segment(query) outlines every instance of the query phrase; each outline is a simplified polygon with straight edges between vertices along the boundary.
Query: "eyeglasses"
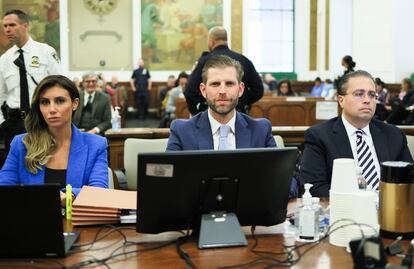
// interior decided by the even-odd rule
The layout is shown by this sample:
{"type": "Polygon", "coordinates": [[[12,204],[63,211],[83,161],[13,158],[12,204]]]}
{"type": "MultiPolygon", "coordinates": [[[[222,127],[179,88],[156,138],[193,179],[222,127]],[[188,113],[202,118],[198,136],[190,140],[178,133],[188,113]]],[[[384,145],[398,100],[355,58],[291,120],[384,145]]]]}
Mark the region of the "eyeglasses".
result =
{"type": "Polygon", "coordinates": [[[98,81],[94,80],[87,80],[83,81],[87,84],[90,83],[94,84],[98,81]]]}
{"type": "Polygon", "coordinates": [[[356,100],[360,100],[366,97],[367,95],[370,100],[376,100],[378,98],[378,94],[374,91],[356,90],[350,94],[352,94],[352,95],[356,100]]]}

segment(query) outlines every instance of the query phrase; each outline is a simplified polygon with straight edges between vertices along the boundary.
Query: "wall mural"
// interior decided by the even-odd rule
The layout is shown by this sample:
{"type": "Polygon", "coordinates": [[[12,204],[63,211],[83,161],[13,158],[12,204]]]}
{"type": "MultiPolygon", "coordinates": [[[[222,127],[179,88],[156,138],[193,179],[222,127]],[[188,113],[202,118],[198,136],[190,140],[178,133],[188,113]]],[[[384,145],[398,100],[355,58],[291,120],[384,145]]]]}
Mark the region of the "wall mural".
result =
{"type": "Polygon", "coordinates": [[[200,1],[188,0],[143,0],[141,3],[141,42],[142,56],[151,70],[189,70],[204,51],[208,50],[207,45],[207,40],[208,30],[212,27],[223,24],[223,7],[222,0],[204,0],[200,1]]]}
{"type": "MultiPolygon", "coordinates": [[[[30,18],[30,34],[33,39],[40,42],[46,43],[55,48],[59,55],[60,53],[60,34],[59,11],[59,0],[2,0],[0,3],[0,11],[2,15],[9,9],[20,9],[28,14],[30,18]]],[[[4,53],[10,46],[7,38],[2,30],[0,32],[0,54],[4,53]]]]}

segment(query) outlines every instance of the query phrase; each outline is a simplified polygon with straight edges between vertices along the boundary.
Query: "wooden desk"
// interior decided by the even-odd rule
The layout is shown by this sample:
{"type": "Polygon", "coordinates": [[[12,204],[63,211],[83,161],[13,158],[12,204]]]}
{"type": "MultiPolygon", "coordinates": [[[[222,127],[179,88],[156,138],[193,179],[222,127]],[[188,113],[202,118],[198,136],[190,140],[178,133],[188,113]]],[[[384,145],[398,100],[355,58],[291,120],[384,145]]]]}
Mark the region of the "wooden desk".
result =
{"type": "MultiPolygon", "coordinates": [[[[169,128],[123,128],[119,131],[114,131],[111,129],[106,131],[105,135],[108,139],[109,151],[109,164],[112,169],[120,169],[124,168],[123,162],[124,148],[124,143],[127,138],[143,138],[147,139],[162,138],[169,138],[169,128]]],[[[273,126],[272,131],[273,135],[279,135],[283,138],[285,145],[289,145],[290,143],[299,144],[304,143],[304,133],[310,126],[273,126]]],[[[414,126],[397,126],[407,135],[414,135],[414,126]]]]}
{"type": "MultiPolygon", "coordinates": [[[[140,242],[140,244],[127,247],[124,252],[133,251],[133,253],[126,256],[122,255],[107,262],[111,269],[124,268],[185,268],[185,262],[179,258],[174,244],[156,250],[146,251],[141,250],[151,248],[176,238],[181,235],[177,233],[165,233],[158,235],[147,235],[135,233],[135,226],[130,226],[118,226],[129,241],[140,242]]],[[[198,250],[195,239],[190,240],[181,247],[187,253],[197,268],[214,268],[250,262],[260,257],[250,251],[254,241],[248,233],[248,247],[239,247],[198,250]]],[[[110,255],[114,250],[122,245],[123,239],[119,233],[113,232],[108,236],[95,243],[91,249],[84,252],[73,253],[64,259],[55,259],[8,261],[0,260],[0,268],[58,268],[58,262],[68,267],[76,263],[94,258],[102,259],[110,255]]],[[[330,245],[327,239],[305,254],[298,264],[291,267],[297,269],[306,268],[333,268],[337,269],[352,268],[353,263],[351,255],[343,248],[330,245]]],[[[292,239],[281,234],[258,234],[258,245],[257,250],[276,252],[283,252],[283,244],[293,244],[292,239]]],[[[64,221],[66,231],[78,230],[81,234],[78,244],[85,244],[93,241],[100,227],[82,227],[72,228],[70,222],[64,221]]],[[[401,258],[391,257],[388,261],[393,264],[400,264],[401,258]]],[[[272,226],[272,230],[281,232],[282,225],[272,226]]],[[[290,213],[296,201],[290,201],[288,209],[290,213]]],[[[262,268],[266,265],[262,263],[248,268],[262,268]]],[[[95,264],[86,268],[107,268],[103,265],[99,267],[95,264]]],[[[405,251],[408,246],[408,240],[402,242],[405,251]]],[[[384,243],[386,247],[392,241],[385,238],[384,243]]],[[[244,231],[249,231],[249,227],[244,227],[244,231]]],[[[280,259],[286,258],[283,256],[276,256],[280,259]]],[[[256,231],[260,231],[262,227],[258,227],[256,231]]],[[[106,229],[100,235],[105,234],[106,229]]],[[[300,250],[306,250],[308,246],[300,250]]],[[[272,267],[276,268],[286,268],[284,267],[272,267]]],[[[117,252],[121,253],[122,249],[117,252]]]]}

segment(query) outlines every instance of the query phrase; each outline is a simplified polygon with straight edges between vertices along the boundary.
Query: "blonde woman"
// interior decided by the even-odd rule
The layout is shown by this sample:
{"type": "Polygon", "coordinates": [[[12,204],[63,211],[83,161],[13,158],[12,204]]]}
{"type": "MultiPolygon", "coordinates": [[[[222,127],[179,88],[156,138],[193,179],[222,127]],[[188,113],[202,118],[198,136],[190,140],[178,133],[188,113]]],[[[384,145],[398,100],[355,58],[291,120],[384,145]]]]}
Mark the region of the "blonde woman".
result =
{"type": "Polygon", "coordinates": [[[63,205],[66,197],[65,190],[66,184],[71,184],[73,188],[74,197],[79,193],[81,186],[86,185],[107,188],[108,184],[107,142],[104,138],[92,134],[80,132],[72,123],[72,118],[79,104],[79,92],[72,81],[62,75],[51,75],[42,80],[35,90],[32,100],[31,109],[25,120],[26,134],[16,136],[11,143],[11,149],[0,173],[0,185],[58,183],[61,187],[61,200],[63,205]]]}

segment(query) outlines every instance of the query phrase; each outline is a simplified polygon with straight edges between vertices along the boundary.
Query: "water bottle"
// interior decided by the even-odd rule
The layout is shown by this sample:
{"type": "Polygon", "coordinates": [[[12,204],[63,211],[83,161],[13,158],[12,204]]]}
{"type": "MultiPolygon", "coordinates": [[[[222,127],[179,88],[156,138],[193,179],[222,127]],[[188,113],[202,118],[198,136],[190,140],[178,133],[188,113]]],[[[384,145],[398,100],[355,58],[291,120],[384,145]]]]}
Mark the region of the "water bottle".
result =
{"type": "Polygon", "coordinates": [[[112,125],[112,129],[115,131],[120,131],[121,127],[121,117],[119,111],[120,107],[115,107],[111,122],[112,125]]]}

